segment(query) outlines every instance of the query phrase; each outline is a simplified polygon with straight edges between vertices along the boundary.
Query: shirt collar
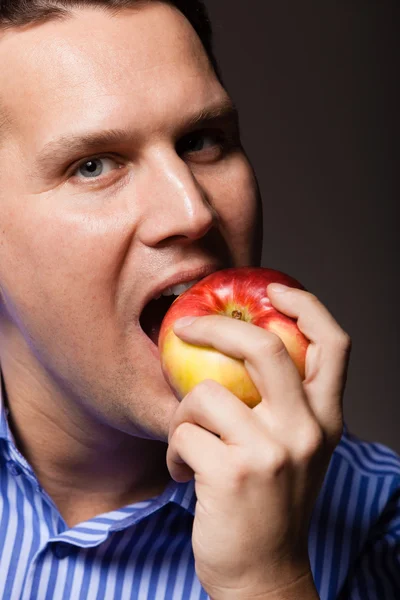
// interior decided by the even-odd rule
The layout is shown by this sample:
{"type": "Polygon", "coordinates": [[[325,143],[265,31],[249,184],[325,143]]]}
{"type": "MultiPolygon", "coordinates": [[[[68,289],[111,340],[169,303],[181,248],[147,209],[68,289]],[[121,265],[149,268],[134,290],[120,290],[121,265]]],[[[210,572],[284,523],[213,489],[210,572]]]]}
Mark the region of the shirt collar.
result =
{"type": "Polygon", "coordinates": [[[193,517],[195,514],[195,509],[197,498],[195,492],[195,483],[193,479],[186,483],[178,483],[174,481],[171,482],[169,489],[167,488],[164,493],[172,493],[169,499],[169,501],[179,505],[182,508],[189,512],[193,517]]]}
{"type": "Polygon", "coordinates": [[[4,439],[8,442],[12,442],[12,437],[11,432],[9,428],[7,418],[8,414],[8,410],[6,406],[5,392],[4,383],[2,372],[0,366],[0,440],[4,439]]]}
{"type": "MultiPolygon", "coordinates": [[[[169,501],[177,504],[189,512],[194,516],[196,500],[194,485],[194,479],[185,484],[179,484],[173,481],[167,487],[161,497],[164,501],[169,501]]],[[[0,440],[3,439],[9,443],[13,444],[13,438],[7,420],[8,410],[5,404],[5,394],[3,376],[0,366],[0,440]]],[[[344,425],[343,430],[343,437],[348,436],[348,429],[345,423],[344,425]]]]}
{"type": "MultiPolygon", "coordinates": [[[[194,516],[195,506],[196,500],[194,488],[194,479],[184,484],[175,482],[173,479],[171,482],[157,500],[162,504],[169,502],[173,502],[189,512],[194,516]]],[[[6,398],[3,374],[0,365],[0,441],[4,440],[10,445],[14,446],[14,441],[8,422],[8,409],[6,403],[6,398]]]]}

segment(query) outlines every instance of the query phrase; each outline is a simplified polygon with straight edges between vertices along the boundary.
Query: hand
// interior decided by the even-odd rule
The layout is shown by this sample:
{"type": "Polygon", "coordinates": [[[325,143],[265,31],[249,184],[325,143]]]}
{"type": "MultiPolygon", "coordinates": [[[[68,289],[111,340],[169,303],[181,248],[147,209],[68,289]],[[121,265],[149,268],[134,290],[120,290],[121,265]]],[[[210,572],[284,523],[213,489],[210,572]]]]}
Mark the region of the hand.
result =
{"type": "Polygon", "coordinates": [[[334,449],[341,438],[343,427],[342,402],[351,347],[351,340],[316,297],[308,292],[292,288],[276,293],[269,285],[268,294],[273,305],[284,314],[297,318],[298,327],[310,341],[306,357],[306,376],[303,382],[280,337],[252,324],[222,316],[200,316],[190,326],[174,329],[176,334],[189,343],[210,346],[234,358],[242,359],[262,398],[261,402],[252,410],[221,385],[211,380],[200,383],[181,402],[170,425],[167,465],[173,479],[184,483],[194,477],[197,500],[192,539],[197,575],[204,588],[213,599],[318,598],[312,579],[308,554],[308,530],[312,512],[334,449]]]}

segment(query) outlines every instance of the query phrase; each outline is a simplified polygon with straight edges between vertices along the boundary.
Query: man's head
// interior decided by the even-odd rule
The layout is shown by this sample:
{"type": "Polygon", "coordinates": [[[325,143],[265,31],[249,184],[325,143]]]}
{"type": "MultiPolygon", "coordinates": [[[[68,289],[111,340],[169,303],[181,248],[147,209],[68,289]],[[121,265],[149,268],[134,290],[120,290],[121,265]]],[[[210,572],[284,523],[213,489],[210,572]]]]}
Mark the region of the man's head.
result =
{"type": "Polygon", "coordinates": [[[215,268],[259,264],[261,245],[261,205],[255,176],[240,143],[237,120],[228,95],[216,73],[206,15],[200,2],[188,0],[178,2],[134,1],[85,2],[37,0],[26,2],[0,0],[0,103],[3,113],[0,149],[0,361],[9,395],[25,394],[40,400],[44,411],[64,414],[75,420],[86,418],[141,437],[166,440],[169,421],[177,403],[164,380],[155,348],[142,330],[141,311],[157,285],[179,273],[187,280],[206,264],[215,268]],[[62,12],[49,13],[51,7],[63,8],[62,12]]]}
{"type": "MultiPolygon", "coordinates": [[[[28,0],[0,0],[0,34],[8,29],[21,28],[35,24],[43,23],[50,20],[61,20],[73,16],[74,9],[86,7],[95,7],[110,14],[115,14],[124,9],[138,9],[143,6],[160,0],[28,0]]],[[[188,20],[198,35],[219,80],[223,85],[220,69],[213,50],[212,29],[208,14],[202,0],[161,0],[166,4],[176,7],[188,20]]],[[[7,116],[0,102],[0,132],[7,123],[7,116]]]]}
{"type": "MultiPolygon", "coordinates": [[[[64,19],[73,14],[73,8],[94,7],[115,15],[124,8],[132,9],[141,7],[156,0],[21,0],[0,0],[0,29],[4,30],[10,28],[21,27],[35,23],[43,22],[47,20],[64,19]]],[[[176,7],[188,20],[198,35],[206,51],[210,61],[218,77],[222,83],[221,73],[213,51],[212,28],[208,15],[202,0],[164,0],[162,1],[176,7]]]]}

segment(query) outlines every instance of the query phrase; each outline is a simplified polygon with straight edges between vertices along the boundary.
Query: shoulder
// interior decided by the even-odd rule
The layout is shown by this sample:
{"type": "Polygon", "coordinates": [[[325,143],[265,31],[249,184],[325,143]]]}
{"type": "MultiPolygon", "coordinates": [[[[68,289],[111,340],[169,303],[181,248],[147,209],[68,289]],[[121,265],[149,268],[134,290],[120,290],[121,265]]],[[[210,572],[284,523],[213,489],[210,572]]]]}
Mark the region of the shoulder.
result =
{"type": "Polygon", "coordinates": [[[334,452],[315,506],[309,532],[309,550],[315,578],[319,590],[339,590],[356,567],[362,556],[378,545],[392,539],[397,548],[399,543],[400,509],[400,455],[382,444],[365,441],[351,434],[345,428],[342,438],[334,452]]]}
{"type": "Polygon", "coordinates": [[[342,438],[334,453],[339,459],[344,462],[355,472],[373,477],[381,477],[394,478],[394,480],[400,482],[400,456],[393,450],[382,444],[363,440],[351,433],[345,428],[342,438]]]}
{"type": "Polygon", "coordinates": [[[2,451],[3,449],[3,440],[0,439],[0,542],[2,538],[3,522],[7,515],[9,502],[8,499],[8,484],[9,474],[6,465],[7,460],[2,451]]]}
{"type": "Polygon", "coordinates": [[[321,491],[319,499],[320,503],[325,506],[329,503],[329,512],[339,518],[344,526],[349,529],[357,528],[358,534],[362,538],[367,535],[370,528],[379,518],[389,504],[395,499],[399,502],[400,488],[400,456],[393,450],[380,443],[365,441],[354,435],[345,428],[343,435],[333,454],[321,491]]]}
{"type": "Polygon", "coordinates": [[[337,502],[347,519],[351,521],[347,525],[351,530],[356,526],[363,539],[370,538],[378,528],[380,533],[397,530],[400,524],[400,457],[395,451],[380,443],[365,441],[345,429],[341,441],[335,450],[332,460],[331,468],[337,479],[346,482],[340,493],[336,490],[335,497],[337,502]]]}

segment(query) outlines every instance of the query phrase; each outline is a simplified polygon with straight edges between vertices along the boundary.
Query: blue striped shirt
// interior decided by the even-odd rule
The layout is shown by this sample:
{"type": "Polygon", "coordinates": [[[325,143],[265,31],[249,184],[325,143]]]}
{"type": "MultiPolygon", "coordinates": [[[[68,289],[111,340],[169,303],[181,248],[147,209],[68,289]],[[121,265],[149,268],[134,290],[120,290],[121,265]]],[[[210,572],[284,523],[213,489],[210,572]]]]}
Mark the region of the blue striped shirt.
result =
{"type": "MultiPolygon", "coordinates": [[[[171,482],[160,496],[113,511],[68,528],[52,500],[41,487],[32,469],[16,447],[7,420],[7,414],[0,393],[0,599],[5,600],[199,600],[208,598],[195,573],[191,536],[196,501],[193,480],[187,484],[171,482]]],[[[341,441],[334,453],[314,510],[309,533],[309,554],[316,587],[322,600],[400,600],[400,457],[383,445],[364,442],[353,436],[345,429],[341,441]]]]}

